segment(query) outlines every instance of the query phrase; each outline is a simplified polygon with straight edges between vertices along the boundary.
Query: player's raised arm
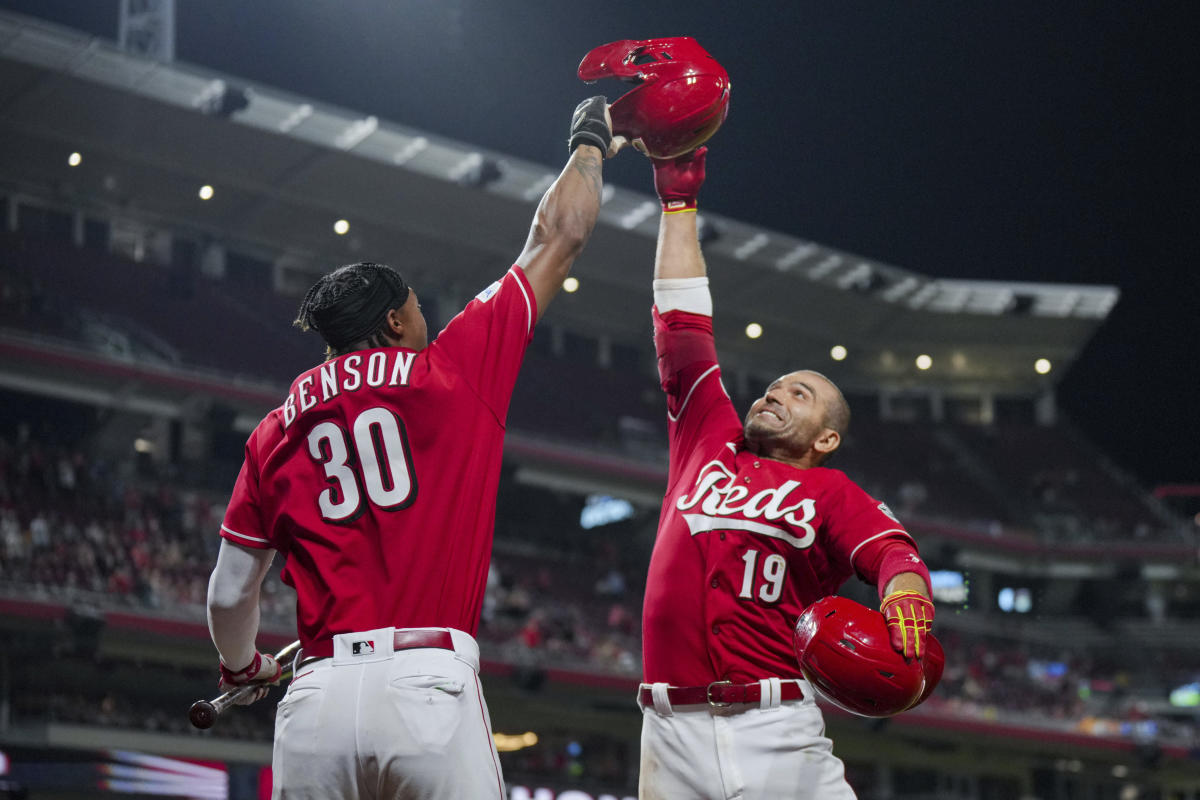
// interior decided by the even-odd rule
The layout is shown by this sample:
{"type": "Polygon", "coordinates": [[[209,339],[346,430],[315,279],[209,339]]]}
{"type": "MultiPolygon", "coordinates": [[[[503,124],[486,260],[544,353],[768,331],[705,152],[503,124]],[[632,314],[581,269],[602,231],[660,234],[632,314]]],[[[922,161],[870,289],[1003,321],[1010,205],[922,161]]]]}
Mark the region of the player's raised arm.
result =
{"type": "Polygon", "coordinates": [[[620,148],[622,141],[614,142],[605,97],[595,96],[579,104],[572,118],[569,142],[570,156],[566,166],[542,198],[536,212],[525,247],[516,262],[522,269],[532,288],[537,301],[539,319],[567,276],[571,266],[589,238],[598,216],[603,185],[602,166],[605,157],[620,148]]]}
{"type": "Polygon", "coordinates": [[[663,207],[660,224],[655,263],[655,279],[678,279],[706,277],[706,266],[700,249],[696,209],[698,192],[705,178],[706,146],[672,159],[653,159],[655,188],[663,207]]]}
{"type": "Polygon", "coordinates": [[[698,192],[705,178],[707,147],[702,147],[671,159],[652,159],[655,188],[663,207],[656,250],[653,288],[656,306],[661,314],[675,309],[711,316],[712,302],[708,287],[706,265],[700,248],[696,210],[698,192]]]}

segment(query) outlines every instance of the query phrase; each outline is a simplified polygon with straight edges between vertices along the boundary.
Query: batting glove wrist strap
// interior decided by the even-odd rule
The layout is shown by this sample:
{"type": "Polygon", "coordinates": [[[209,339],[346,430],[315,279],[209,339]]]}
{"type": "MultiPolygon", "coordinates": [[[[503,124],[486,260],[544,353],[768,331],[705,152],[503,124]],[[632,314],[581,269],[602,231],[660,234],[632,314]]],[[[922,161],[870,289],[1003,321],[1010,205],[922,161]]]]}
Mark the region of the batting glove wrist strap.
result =
{"type": "Polygon", "coordinates": [[[233,685],[242,685],[248,683],[256,677],[262,665],[262,653],[256,652],[249,665],[242,669],[237,671],[230,670],[223,661],[219,661],[219,669],[222,683],[233,685]]]}
{"type": "Polygon", "coordinates": [[[599,148],[603,157],[607,155],[612,139],[612,134],[606,118],[607,103],[605,97],[601,95],[582,101],[576,108],[572,118],[569,140],[569,151],[573,152],[579,146],[585,144],[594,146],[599,148]]]}
{"type": "Polygon", "coordinates": [[[893,648],[909,659],[921,658],[925,651],[925,637],[930,631],[934,615],[934,604],[919,592],[908,590],[892,592],[883,599],[880,609],[886,620],[893,648]]]}
{"type": "Polygon", "coordinates": [[[222,660],[219,664],[220,678],[220,684],[230,686],[239,686],[254,682],[275,682],[280,676],[282,668],[272,657],[256,651],[254,656],[249,665],[242,669],[237,671],[230,670],[222,660]]]}
{"type": "Polygon", "coordinates": [[[675,213],[696,210],[698,192],[705,179],[705,168],[707,148],[703,146],[695,150],[672,159],[652,159],[654,171],[654,185],[665,213],[675,213]]]}

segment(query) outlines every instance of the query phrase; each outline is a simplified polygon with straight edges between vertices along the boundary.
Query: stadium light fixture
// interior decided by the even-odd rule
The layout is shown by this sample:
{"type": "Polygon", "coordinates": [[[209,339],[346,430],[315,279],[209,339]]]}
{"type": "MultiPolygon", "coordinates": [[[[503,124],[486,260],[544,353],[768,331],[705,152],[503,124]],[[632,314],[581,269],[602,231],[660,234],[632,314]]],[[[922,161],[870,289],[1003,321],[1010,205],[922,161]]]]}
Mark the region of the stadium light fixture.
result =
{"type": "Polygon", "coordinates": [[[573,293],[577,291],[579,287],[579,280],[572,276],[566,278],[563,283],[563,290],[569,293],[573,293]]]}
{"type": "Polygon", "coordinates": [[[82,155],[77,151],[70,153],[67,161],[69,166],[74,167],[79,166],[82,162],[82,155]]]}
{"type": "Polygon", "coordinates": [[[1035,361],[1034,369],[1040,375],[1048,374],[1052,368],[1051,362],[1045,358],[1040,358],[1035,361]]]}
{"type": "Polygon", "coordinates": [[[344,219],[339,219],[334,223],[333,228],[334,232],[339,235],[343,235],[347,234],[350,228],[350,225],[348,221],[344,219]]]}
{"type": "Polygon", "coordinates": [[[206,184],[201,186],[198,192],[199,199],[207,201],[214,196],[214,188],[210,185],[206,184]]]}
{"type": "Polygon", "coordinates": [[[746,336],[751,339],[756,339],[761,337],[763,333],[763,328],[759,323],[753,322],[746,325],[745,332],[746,336]]]}
{"type": "Polygon", "coordinates": [[[842,361],[847,357],[848,353],[847,348],[841,345],[834,345],[830,351],[830,357],[835,361],[842,361]]]}
{"type": "Polygon", "coordinates": [[[926,354],[919,354],[915,360],[915,363],[918,369],[923,370],[927,370],[931,368],[933,362],[931,357],[926,354]]]}

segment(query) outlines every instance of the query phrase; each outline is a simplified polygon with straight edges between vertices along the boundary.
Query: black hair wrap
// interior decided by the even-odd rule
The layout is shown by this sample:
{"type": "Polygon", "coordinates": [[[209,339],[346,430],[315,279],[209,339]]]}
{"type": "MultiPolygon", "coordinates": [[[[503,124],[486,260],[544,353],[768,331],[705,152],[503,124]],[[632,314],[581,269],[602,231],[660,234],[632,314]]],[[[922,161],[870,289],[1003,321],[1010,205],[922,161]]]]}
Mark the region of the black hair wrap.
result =
{"type": "Polygon", "coordinates": [[[331,348],[340,349],[366,338],[382,326],[389,311],[403,305],[407,301],[410,290],[398,273],[389,266],[371,263],[361,263],[345,266],[322,278],[314,285],[302,303],[297,321],[300,326],[317,330],[331,348]]]}

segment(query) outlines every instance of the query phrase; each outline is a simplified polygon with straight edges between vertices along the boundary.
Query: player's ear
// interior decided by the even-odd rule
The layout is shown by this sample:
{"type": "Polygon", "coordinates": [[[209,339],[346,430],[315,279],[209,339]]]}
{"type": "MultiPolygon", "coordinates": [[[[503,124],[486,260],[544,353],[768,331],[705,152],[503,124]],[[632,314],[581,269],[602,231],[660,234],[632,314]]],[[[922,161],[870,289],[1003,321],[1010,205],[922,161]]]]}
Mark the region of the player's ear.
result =
{"type": "Polygon", "coordinates": [[[398,338],[402,336],[405,328],[402,313],[402,306],[389,310],[387,317],[387,321],[389,332],[394,336],[398,338]]]}
{"type": "Polygon", "coordinates": [[[825,428],[818,436],[813,444],[813,448],[819,453],[824,456],[831,454],[840,446],[841,439],[840,435],[837,431],[830,428],[825,428]]]}

